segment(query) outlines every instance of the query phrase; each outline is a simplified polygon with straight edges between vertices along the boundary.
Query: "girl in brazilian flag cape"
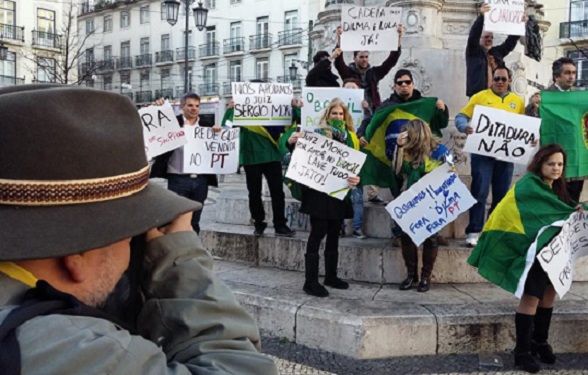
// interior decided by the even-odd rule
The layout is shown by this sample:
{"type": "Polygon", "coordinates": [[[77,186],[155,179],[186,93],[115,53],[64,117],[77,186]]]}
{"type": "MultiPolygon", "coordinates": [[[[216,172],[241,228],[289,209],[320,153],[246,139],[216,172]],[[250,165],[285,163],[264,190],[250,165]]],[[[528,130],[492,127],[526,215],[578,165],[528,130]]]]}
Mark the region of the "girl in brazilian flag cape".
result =
{"type": "Polygon", "coordinates": [[[535,155],[527,168],[528,172],[513,186],[491,214],[483,229],[482,235],[468,260],[469,264],[478,268],[478,273],[486,279],[521,298],[520,302],[516,310],[515,323],[516,331],[515,364],[524,370],[533,373],[541,369],[535,358],[536,355],[544,363],[555,363],[555,358],[551,346],[547,343],[549,327],[556,293],[547,275],[536,258],[537,253],[559,232],[561,228],[549,226],[555,221],[564,220],[577,209],[582,207],[571,200],[565,186],[564,176],[567,156],[560,145],[550,144],[541,148],[535,155]]]}
{"type": "MultiPolygon", "coordinates": [[[[311,230],[307,244],[305,259],[305,283],[302,289],[308,294],[319,297],[325,297],[329,295],[328,290],[318,282],[319,264],[319,248],[322,240],[326,235],[325,258],[325,285],[338,289],[348,289],[349,284],[337,277],[339,232],[344,218],[349,218],[353,216],[353,212],[348,195],[343,201],[308,187],[298,184],[301,189],[301,203],[300,212],[310,215],[311,230]]],[[[328,105],[319,123],[319,127],[315,131],[320,134],[344,144],[357,150],[359,149],[359,141],[354,131],[353,121],[348,109],[339,98],[335,98],[328,105]]],[[[298,139],[305,135],[293,128],[284,134],[280,143],[295,153],[294,147],[298,139]]],[[[360,177],[350,177],[348,181],[350,186],[355,186],[360,182],[360,177]]]]}

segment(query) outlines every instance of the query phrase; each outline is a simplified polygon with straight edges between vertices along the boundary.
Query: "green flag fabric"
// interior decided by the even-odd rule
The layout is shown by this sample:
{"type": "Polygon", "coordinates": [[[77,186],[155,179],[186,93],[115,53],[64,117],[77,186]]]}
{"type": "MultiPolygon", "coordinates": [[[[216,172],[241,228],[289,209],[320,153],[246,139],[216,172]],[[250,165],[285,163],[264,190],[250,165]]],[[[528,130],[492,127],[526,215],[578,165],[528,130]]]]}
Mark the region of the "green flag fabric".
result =
{"type": "Polygon", "coordinates": [[[560,144],[567,153],[566,178],[575,178],[588,176],[588,91],[573,91],[569,92],[549,91],[542,91],[541,96],[541,101],[539,112],[542,120],[540,141],[542,145],[553,143],[560,144]]]}
{"type": "Polygon", "coordinates": [[[420,119],[429,124],[434,135],[441,137],[441,129],[446,127],[448,123],[448,117],[436,107],[437,98],[429,97],[417,100],[399,104],[384,106],[377,110],[366,129],[365,137],[369,144],[361,150],[368,155],[361,174],[363,185],[374,185],[382,187],[389,187],[395,196],[399,194],[400,183],[393,170],[390,160],[386,154],[386,137],[390,132],[399,133],[403,125],[407,122],[414,119],[420,119]]]}
{"type": "Polygon", "coordinates": [[[534,260],[537,251],[541,250],[562,228],[548,226],[554,222],[565,219],[575,211],[575,204],[570,206],[559,200],[548,184],[535,174],[528,173],[519,180],[508,192],[492,213],[485,225],[477,245],[468,259],[469,264],[478,268],[478,272],[481,276],[500,287],[519,296],[521,296],[526,276],[534,260]],[[537,238],[539,232],[543,227],[548,227],[538,239],[536,249],[530,247],[537,238]]]}

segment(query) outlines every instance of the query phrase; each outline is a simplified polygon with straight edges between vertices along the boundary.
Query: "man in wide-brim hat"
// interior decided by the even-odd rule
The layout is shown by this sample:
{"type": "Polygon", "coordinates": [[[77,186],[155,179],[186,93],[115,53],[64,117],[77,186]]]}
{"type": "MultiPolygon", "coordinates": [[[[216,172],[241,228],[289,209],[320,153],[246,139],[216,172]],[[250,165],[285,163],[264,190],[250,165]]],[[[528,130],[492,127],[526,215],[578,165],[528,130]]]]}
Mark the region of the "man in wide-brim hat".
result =
{"type": "Polygon", "coordinates": [[[5,374],[160,374],[168,373],[217,374],[277,374],[273,361],[258,353],[260,337],[252,318],[238,304],[229,289],[212,274],[212,257],[203,247],[190,225],[191,212],[202,206],[148,182],[149,170],[144,150],[141,121],[132,103],[125,96],[83,88],[52,85],[28,85],[0,89],[0,373],[5,374]],[[124,272],[127,288],[119,288],[108,299],[123,301],[126,312],[136,310],[136,314],[121,321],[105,312],[104,304],[124,272]],[[130,304],[128,295],[141,296],[130,304]],[[136,329],[133,333],[122,328],[127,325],[136,329]]]}

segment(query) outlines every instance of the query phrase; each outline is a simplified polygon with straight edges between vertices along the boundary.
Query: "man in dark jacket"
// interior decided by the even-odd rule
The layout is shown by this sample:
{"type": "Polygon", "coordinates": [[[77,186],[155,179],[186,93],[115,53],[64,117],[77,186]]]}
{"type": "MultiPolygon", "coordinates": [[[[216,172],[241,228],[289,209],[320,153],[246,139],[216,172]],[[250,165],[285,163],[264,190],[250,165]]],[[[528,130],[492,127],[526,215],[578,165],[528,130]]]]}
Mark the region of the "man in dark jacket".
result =
{"type": "Polygon", "coordinates": [[[338,76],[332,73],[331,69],[332,65],[331,61],[334,60],[334,54],[332,58],[327,51],[318,51],[313,58],[314,67],[309,72],[306,78],[306,87],[339,87],[338,76]]]}
{"type": "Polygon", "coordinates": [[[470,97],[479,92],[490,88],[492,84],[492,71],[498,66],[502,64],[504,59],[516,46],[520,36],[510,35],[503,44],[497,46],[493,46],[494,37],[492,32],[483,32],[484,20],[485,15],[490,9],[490,5],[484,3],[480,10],[481,13],[472,26],[468,39],[466,50],[466,66],[467,70],[466,79],[466,95],[470,97]]]}
{"type": "MultiPolygon", "coordinates": [[[[168,189],[175,192],[179,195],[198,202],[204,205],[205,200],[207,199],[209,186],[218,186],[217,176],[213,174],[191,174],[183,172],[184,146],[156,157],[150,173],[150,178],[159,177],[168,179],[168,189]]],[[[181,127],[187,126],[190,127],[211,127],[217,132],[223,129],[218,125],[202,122],[199,119],[200,97],[194,93],[189,93],[183,96],[180,103],[183,114],[178,116],[177,119],[181,127]]],[[[194,212],[192,219],[192,225],[195,232],[199,234],[200,230],[199,223],[202,211],[194,212]]],[[[157,104],[164,104],[161,100],[157,104]]]]}

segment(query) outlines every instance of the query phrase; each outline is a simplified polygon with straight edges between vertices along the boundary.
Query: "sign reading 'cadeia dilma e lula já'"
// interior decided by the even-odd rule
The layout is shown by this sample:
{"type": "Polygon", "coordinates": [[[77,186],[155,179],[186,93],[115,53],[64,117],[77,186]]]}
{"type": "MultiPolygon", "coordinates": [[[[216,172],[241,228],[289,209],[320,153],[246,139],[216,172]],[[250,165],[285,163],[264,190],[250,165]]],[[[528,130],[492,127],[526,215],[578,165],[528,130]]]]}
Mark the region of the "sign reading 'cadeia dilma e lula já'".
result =
{"type": "Polygon", "coordinates": [[[342,25],[343,33],[341,37],[341,49],[344,51],[394,51],[398,50],[398,26],[401,22],[402,8],[394,7],[370,7],[344,6],[342,9],[342,25]]]}

